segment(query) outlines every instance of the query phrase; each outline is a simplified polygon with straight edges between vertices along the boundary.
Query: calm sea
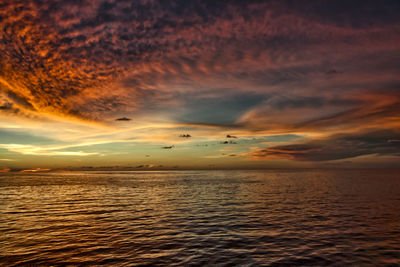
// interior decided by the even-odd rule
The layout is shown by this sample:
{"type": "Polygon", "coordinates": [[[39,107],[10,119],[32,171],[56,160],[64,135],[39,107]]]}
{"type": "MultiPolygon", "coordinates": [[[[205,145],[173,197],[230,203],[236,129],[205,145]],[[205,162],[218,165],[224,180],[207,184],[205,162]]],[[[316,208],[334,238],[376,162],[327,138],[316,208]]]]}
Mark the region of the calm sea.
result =
{"type": "Polygon", "coordinates": [[[149,172],[82,172],[26,174],[0,174],[0,266],[29,265],[41,265],[182,266],[394,266],[400,266],[400,172],[376,170],[327,170],[275,171],[171,171],[149,172]]]}

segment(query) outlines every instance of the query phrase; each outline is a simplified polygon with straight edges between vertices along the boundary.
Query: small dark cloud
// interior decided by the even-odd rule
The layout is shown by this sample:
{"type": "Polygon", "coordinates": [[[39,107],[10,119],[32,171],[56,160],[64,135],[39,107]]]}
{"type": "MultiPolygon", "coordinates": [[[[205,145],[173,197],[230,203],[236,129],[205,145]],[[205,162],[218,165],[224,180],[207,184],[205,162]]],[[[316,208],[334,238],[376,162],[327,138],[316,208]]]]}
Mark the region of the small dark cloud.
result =
{"type": "Polygon", "coordinates": [[[225,136],[227,137],[225,138],[238,138],[236,136],[230,135],[229,134],[225,136]]]}
{"type": "Polygon", "coordinates": [[[117,118],[116,121],[131,121],[131,119],[126,117],[120,117],[122,118],[117,118]]]}
{"type": "Polygon", "coordinates": [[[220,144],[237,144],[237,142],[231,141],[224,141],[220,142],[220,144]]]}
{"type": "Polygon", "coordinates": [[[170,149],[174,148],[174,145],[170,146],[166,146],[160,148],[164,149],[170,149]]]}
{"type": "Polygon", "coordinates": [[[234,154],[230,154],[222,153],[221,155],[228,157],[235,157],[238,155],[234,154]]]}
{"type": "Polygon", "coordinates": [[[189,134],[182,134],[178,137],[185,138],[190,138],[193,137],[189,134]]]}

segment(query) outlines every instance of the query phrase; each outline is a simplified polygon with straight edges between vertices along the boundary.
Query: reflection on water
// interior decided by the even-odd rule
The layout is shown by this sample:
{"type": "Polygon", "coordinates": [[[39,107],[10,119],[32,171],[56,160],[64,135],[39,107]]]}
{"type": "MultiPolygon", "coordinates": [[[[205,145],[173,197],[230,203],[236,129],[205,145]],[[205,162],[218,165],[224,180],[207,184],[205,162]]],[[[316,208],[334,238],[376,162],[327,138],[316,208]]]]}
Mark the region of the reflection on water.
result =
{"type": "Polygon", "coordinates": [[[400,176],[398,171],[332,171],[308,170],[304,171],[216,171],[142,172],[85,172],[34,174],[1,174],[0,179],[0,265],[10,266],[19,264],[34,265],[82,264],[133,265],[244,265],[253,266],[332,265],[336,266],[351,265],[400,265],[400,176]]]}

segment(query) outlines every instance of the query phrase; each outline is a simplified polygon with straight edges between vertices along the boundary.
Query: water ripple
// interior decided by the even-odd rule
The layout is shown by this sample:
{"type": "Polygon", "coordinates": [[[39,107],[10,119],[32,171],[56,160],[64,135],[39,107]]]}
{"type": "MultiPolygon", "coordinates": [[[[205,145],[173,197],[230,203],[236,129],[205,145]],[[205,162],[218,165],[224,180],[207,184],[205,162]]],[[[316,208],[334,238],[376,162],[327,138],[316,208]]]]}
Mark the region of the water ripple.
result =
{"type": "Polygon", "coordinates": [[[375,266],[400,266],[400,177],[398,171],[333,171],[309,170],[305,171],[192,171],[170,172],[88,172],[33,174],[5,174],[0,177],[0,266],[65,265],[164,266],[344,266],[352,265],[375,266]]]}

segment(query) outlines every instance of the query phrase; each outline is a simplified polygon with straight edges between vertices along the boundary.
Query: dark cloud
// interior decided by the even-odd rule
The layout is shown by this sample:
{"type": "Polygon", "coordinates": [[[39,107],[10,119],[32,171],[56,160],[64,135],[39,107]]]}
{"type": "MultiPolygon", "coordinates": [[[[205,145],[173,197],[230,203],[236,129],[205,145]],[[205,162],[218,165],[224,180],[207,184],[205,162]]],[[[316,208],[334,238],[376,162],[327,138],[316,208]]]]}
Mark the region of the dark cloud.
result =
{"type": "Polygon", "coordinates": [[[182,134],[180,135],[179,136],[179,137],[184,138],[189,138],[193,137],[189,134],[182,134]]]}
{"type": "Polygon", "coordinates": [[[174,145],[170,146],[166,146],[160,148],[164,149],[170,149],[174,148],[174,145]]]}
{"type": "Polygon", "coordinates": [[[374,131],[355,134],[336,134],[320,140],[312,140],[305,143],[267,147],[261,150],[251,153],[254,158],[283,158],[301,161],[324,161],[344,159],[373,154],[382,155],[400,156],[400,142],[391,142],[391,140],[398,140],[400,137],[400,132],[391,130],[377,130],[379,131],[374,131]]]}
{"type": "Polygon", "coordinates": [[[225,136],[227,137],[225,138],[238,138],[236,136],[230,135],[229,134],[225,136]]]}
{"type": "MultiPolygon", "coordinates": [[[[5,89],[4,91],[7,98],[17,105],[23,108],[25,108],[29,110],[34,110],[34,108],[28,99],[18,93],[5,89]]],[[[12,107],[12,105],[10,102],[9,107],[12,107]]],[[[0,83],[0,87],[1,89],[1,85],[0,83]]]]}
{"type": "Polygon", "coordinates": [[[141,111],[145,114],[176,106],[184,108],[174,119],[180,122],[213,125],[234,125],[245,112],[261,103],[275,92],[286,96],[304,94],[304,98],[275,104],[279,108],[286,109],[296,105],[319,108],[332,103],[326,103],[326,95],[363,89],[369,84],[379,85],[383,82],[395,82],[400,55],[398,51],[400,13],[398,1],[227,1],[139,1],[117,0],[94,1],[90,0],[74,1],[15,0],[1,1],[0,20],[0,79],[1,89],[15,105],[33,112],[45,112],[91,119],[110,118],[141,111]],[[220,95],[210,95],[205,91],[219,86],[220,95]],[[197,98],[188,93],[182,97],[182,92],[197,92],[197,98]],[[364,81],[362,75],[371,76],[372,81],[364,81]]]}
{"type": "Polygon", "coordinates": [[[237,144],[237,142],[231,141],[221,141],[220,144],[237,144]]]}
{"type": "Polygon", "coordinates": [[[131,121],[131,119],[126,117],[120,117],[122,118],[117,118],[116,121],[131,121]]]}
{"type": "Polygon", "coordinates": [[[7,105],[2,105],[0,106],[0,110],[11,110],[12,108],[13,107],[9,104],[7,105]]]}

